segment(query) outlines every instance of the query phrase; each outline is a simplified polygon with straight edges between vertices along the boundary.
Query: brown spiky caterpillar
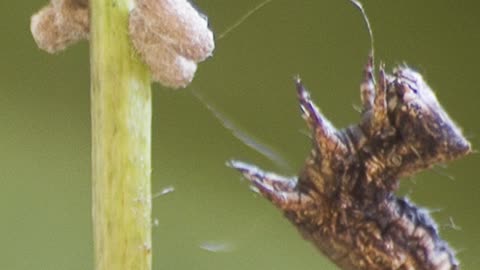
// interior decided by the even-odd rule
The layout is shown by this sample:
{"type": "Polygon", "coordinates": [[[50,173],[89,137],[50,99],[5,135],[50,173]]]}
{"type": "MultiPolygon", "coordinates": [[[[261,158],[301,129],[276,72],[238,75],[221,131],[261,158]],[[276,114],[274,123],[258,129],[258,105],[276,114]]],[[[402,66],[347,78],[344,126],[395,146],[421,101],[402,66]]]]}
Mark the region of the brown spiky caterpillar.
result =
{"type": "Polygon", "coordinates": [[[418,270],[448,270],[459,269],[459,265],[451,248],[440,238],[436,225],[427,212],[417,207],[407,200],[394,196],[399,184],[399,178],[411,175],[439,163],[454,160],[471,152],[470,144],[440,105],[432,91],[420,74],[405,66],[396,68],[391,75],[385,73],[381,64],[377,84],[373,79],[373,60],[371,55],[364,71],[364,80],[360,87],[363,106],[360,123],[338,131],[320,114],[300,80],[295,79],[302,115],[312,132],[313,148],[299,176],[290,178],[263,171],[253,166],[237,161],[231,161],[230,166],[239,170],[262,195],[283,211],[286,217],[297,227],[301,234],[343,270],[385,270],[389,269],[418,270]]]}

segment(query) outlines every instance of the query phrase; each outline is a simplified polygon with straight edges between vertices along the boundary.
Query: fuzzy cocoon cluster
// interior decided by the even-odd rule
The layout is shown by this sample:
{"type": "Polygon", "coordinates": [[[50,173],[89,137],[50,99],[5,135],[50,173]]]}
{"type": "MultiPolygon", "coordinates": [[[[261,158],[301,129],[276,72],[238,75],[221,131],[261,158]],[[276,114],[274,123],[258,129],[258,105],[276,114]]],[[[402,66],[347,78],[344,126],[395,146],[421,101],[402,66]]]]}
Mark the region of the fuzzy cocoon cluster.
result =
{"type": "Polygon", "coordinates": [[[214,43],[213,34],[208,27],[208,23],[205,16],[203,16],[186,0],[137,0],[135,8],[130,15],[130,19],[129,28],[131,37],[135,47],[145,61],[150,67],[154,80],[158,81],[164,85],[175,88],[184,87],[190,83],[196,70],[198,62],[202,61],[211,55],[214,48],[214,43]]]}
{"type": "MultiPolygon", "coordinates": [[[[135,48],[144,61],[150,68],[153,79],[168,87],[177,88],[187,86],[192,80],[197,67],[197,63],[203,61],[212,54],[214,47],[214,41],[213,34],[209,28],[206,17],[201,14],[186,0],[136,0],[134,8],[130,13],[129,26],[130,37],[135,48]]],[[[89,19],[88,0],[51,0],[51,3],[32,17],[31,30],[37,45],[42,49],[50,53],[61,51],[71,44],[83,39],[87,39],[89,35],[89,19]]]]}
{"type": "Polygon", "coordinates": [[[55,53],[60,51],[72,44],[80,40],[87,39],[89,35],[89,29],[88,0],[51,0],[50,4],[43,8],[31,18],[31,31],[38,47],[50,53],[55,53]]]}

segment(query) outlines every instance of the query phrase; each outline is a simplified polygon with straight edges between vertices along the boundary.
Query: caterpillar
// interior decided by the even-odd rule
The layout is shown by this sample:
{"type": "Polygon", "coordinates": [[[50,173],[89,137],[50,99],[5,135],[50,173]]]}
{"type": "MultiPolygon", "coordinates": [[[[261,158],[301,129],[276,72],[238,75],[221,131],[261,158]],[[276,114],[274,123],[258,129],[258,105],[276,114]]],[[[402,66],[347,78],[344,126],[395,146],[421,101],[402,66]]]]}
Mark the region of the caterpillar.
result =
{"type": "Polygon", "coordinates": [[[372,270],[397,269],[408,270],[459,270],[459,264],[452,249],[441,239],[436,225],[426,210],[419,208],[406,199],[394,196],[401,177],[406,177],[437,164],[457,159],[471,152],[470,144],[439,103],[434,93],[419,73],[404,65],[394,69],[392,74],[386,73],[381,63],[376,83],[374,77],[373,53],[370,57],[364,69],[364,77],[361,87],[362,110],[360,123],[338,130],[321,114],[299,78],[294,79],[302,116],[311,130],[313,147],[298,177],[286,177],[262,170],[254,166],[240,161],[232,160],[229,165],[241,172],[260,193],[282,211],[287,218],[296,226],[301,234],[342,269],[349,270],[367,269],[372,270]]]}

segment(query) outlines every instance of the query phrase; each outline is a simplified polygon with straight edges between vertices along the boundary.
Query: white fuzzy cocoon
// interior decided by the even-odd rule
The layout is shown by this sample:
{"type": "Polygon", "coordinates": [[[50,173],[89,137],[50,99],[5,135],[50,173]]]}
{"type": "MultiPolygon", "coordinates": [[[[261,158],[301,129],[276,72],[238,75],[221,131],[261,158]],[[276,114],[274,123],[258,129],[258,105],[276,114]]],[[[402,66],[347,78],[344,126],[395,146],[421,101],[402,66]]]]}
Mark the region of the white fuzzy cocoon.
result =
{"type": "Polygon", "coordinates": [[[153,79],[168,87],[177,88],[187,86],[192,80],[197,67],[197,63],[204,60],[212,54],[214,47],[214,41],[213,34],[209,28],[206,18],[202,15],[186,0],[137,0],[136,6],[130,15],[130,34],[134,45],[136,49],[151,69],[153,79]]]}
{"type": "Polygon", "coordinates": [[[89,27],[88,2],[85,0],[53,0],[33,16],[32,15],[30,28],[33,36],[38,47],[50,53],[55,53],[63,50],[70,45],[80,40],[87,39],[89,35],[89,27]]]}

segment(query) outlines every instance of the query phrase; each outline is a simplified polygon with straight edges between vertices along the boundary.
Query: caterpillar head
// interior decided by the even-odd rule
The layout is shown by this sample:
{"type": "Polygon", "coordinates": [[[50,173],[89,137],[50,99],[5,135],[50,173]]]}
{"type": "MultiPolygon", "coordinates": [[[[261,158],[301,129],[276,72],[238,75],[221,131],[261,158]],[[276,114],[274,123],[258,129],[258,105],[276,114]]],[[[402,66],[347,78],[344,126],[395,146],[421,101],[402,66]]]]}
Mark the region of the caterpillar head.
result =
{"type": "Polygon", "coordinates": [[[460,130],[447,114],[438,101],[434,93],[419,73],[407,67],[400,67],[394,70],[393,76],[388,76],[387,81],[387,99],[388,115],[389,121],[396,131],[396,135],[398,139],[404,142],[404,146],[409,149],[404,151],[411,151],[412,163],[405,166],[426,167],[420,164],[429,165],[441,162],[446,162],[463,156],[471,151],[471,146],[460,130]]]}

